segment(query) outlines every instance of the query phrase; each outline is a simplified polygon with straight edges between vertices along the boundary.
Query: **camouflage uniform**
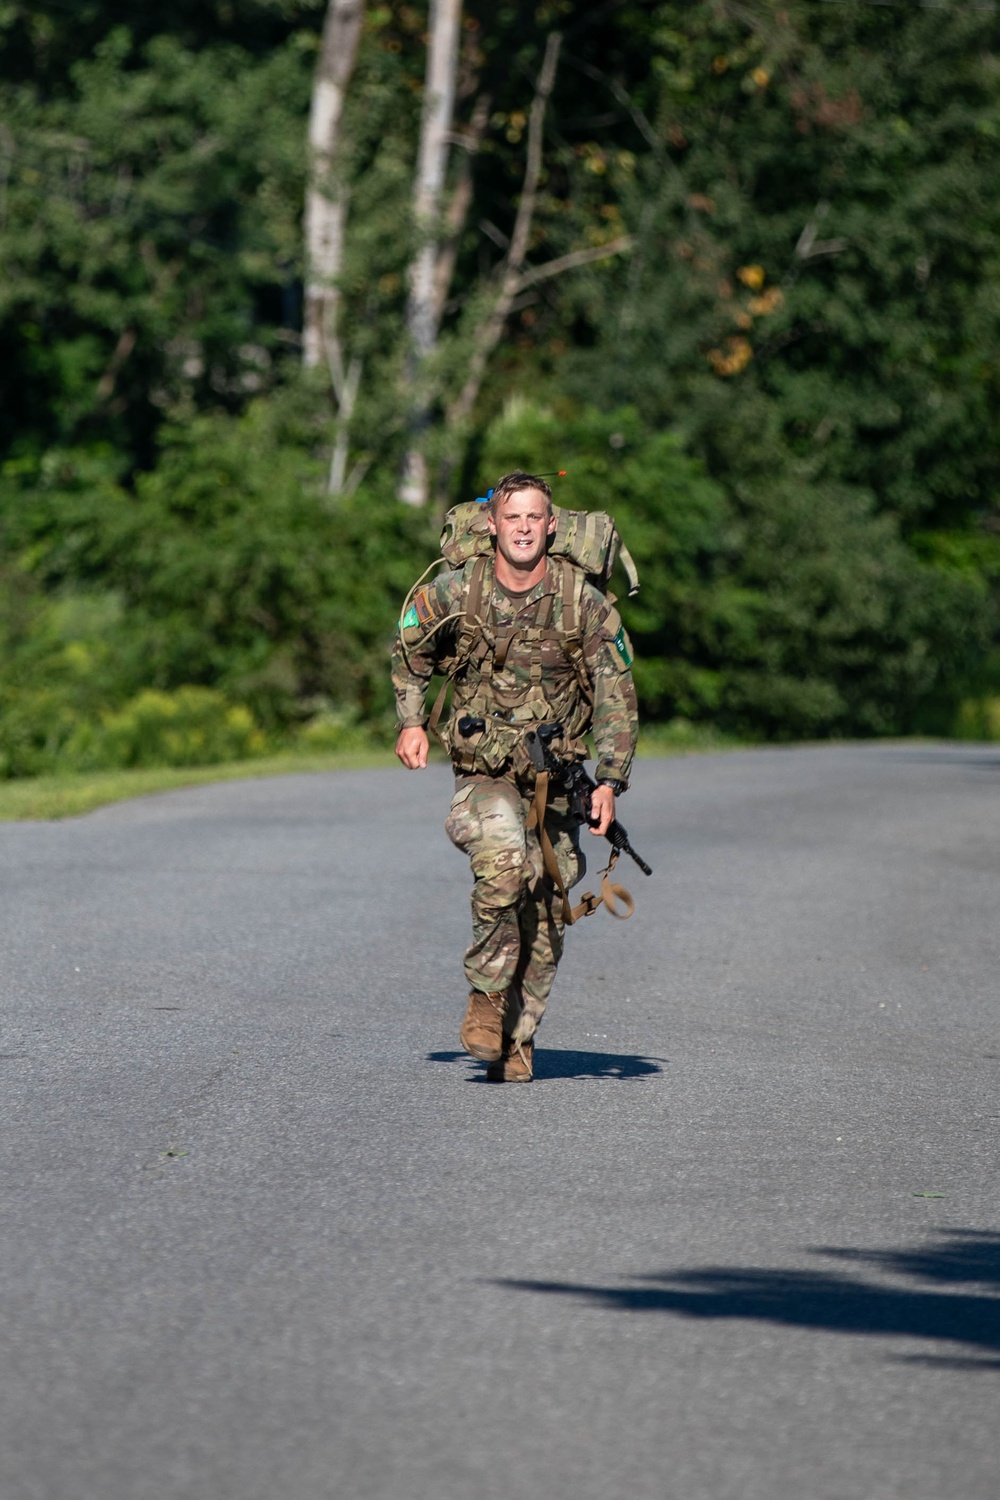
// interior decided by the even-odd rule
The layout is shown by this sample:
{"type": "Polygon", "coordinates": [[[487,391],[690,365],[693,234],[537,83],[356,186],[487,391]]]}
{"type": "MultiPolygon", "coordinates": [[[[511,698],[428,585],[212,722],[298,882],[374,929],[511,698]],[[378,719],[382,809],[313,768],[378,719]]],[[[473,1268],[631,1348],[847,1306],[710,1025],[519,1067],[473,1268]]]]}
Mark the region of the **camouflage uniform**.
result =
{"type": "MultiPolygon", "coordinates": [[[[392,671],[400,728],[427,725],[424,697],[434,672],[454,673],[451,718],[442,733],[456,766],[456,790],[445,826],[451,840],[470,857],[474,879],[472,898],[473,941],[464,958],[470,989],[509,994],[504,1033],[526,1042],[539,1025],[563,948],[562,900],[544,869],[537,831],[527,827],[535,774],[524,748],[524,730],[538,722],[563,722],[567,733],[553,746],[561,756],[585,758],[584,733],[593,734],[600,776],[627,785],[637,731],[635,695],[630,672],[631,648],[615,607],[568,564],[550,557],[544,580],[522,595],[511,594],[495,582],[491,558],[480,563],[480,590],[470,632],[470,577],[475,564],[445,572],[418,592],[401,625],[393,653],[392,671]],[[464,713],[486,718],[487,732],[464,739],[455,727],[464,713]]],[[[583,877],[586,862],[579,846],[579,827],[563,797],[550,794],[545,821],[567,891],[583,877]]]]}

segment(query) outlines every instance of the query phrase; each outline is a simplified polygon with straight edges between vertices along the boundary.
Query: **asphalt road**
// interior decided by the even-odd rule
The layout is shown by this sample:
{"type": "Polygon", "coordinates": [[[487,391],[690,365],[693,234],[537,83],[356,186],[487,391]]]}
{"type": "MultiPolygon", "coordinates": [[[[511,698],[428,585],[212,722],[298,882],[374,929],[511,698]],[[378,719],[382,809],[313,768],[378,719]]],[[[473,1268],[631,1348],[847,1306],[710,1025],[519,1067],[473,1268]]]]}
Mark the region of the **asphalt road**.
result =
{"type": "Polygon", "coordinates": [[[69,823],[0,826],[3,955],[0,1462],[1,1500],[830,1500],[995,1500],[1000,1493],[1000,1017],[1000,750],[931,744],[777,750],[644,762],[619,811],[656,875],[628,872],[638,911],[626,924],[599,913],[572,934],[529,1086],[495,1086],[458,1049],[469,870],[441,831],[451,782],[446,770],[363,772],[211,786],[120,805],[69,823]]]}

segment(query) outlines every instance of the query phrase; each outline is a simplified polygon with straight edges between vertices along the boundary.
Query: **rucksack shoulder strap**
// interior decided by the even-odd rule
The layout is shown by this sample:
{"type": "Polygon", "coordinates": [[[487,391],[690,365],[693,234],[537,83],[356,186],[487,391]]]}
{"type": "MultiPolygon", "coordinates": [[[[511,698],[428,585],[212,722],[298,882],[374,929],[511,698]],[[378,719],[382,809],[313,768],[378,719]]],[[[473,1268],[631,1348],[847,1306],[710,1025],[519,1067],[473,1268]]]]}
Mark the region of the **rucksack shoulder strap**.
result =
{"type": "Polygon", "coordinates": [[[582,599],[585,576],[581,569],[565,558],[560,558],[560,564],[562,573],[561,588],[561,604],[562,630],[567,639],[581,636],[582,599]]]}
{"type": "Polygon", "coordinates": [[[463,623],[470,623],[480,618],[485,587],[486,576],[491,559],[486,556],[478,556],[467,563],[465,569],[466,579],[463,591],[463,623]]]}
{"type": "Polygon", "coordinates": [[[586,580],[584,571],[566,558],[560,558],[559,562],[562,569],[560,623],[559,629],[561,646],[575,671],[582,691],[589,702],[593,697],[593,687],[587,670],[583,640],[583,596],[586,580]]]}
{"type": "Polygon", "coordinates": [[[492,556],[479,556],[465,563],[463,585],[459,608],[459,621],[454,660],[449,675],[454,676],[469,660],[482,638],[485,622],[484,613],[484,600],[488,603],[492,587],[492,556]]]}

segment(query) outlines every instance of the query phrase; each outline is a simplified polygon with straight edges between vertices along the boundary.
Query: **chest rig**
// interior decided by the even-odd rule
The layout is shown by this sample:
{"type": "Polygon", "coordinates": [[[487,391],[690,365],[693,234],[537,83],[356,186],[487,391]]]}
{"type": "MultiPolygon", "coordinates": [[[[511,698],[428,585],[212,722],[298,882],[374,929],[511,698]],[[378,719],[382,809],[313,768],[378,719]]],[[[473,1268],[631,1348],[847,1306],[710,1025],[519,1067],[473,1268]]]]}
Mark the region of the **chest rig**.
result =
{"type": "Polygon", "coordinates": [[[581,736],[589,726],[594,692],[586,668],[582,632],[582,598],[585,579],[581,570],[564,558],[550,558],[546,592],[519,610],[514,602],[512,619],[501,619],[495,609],[493,556],[477,556],[465,564],[453,654],[441,665],[447,676],[429,721],[460,771],[498,774],[508,769],[531,780],[534,771],[523,740],[527,730],[538,723],[561,723],[564,729],[558,752],[573,758],[587,754],[581,736]],[[440,724],[449,683],[453,689],[450,715],[440,724]],[[463,734],[461,726],[478,722],[484,726],[463,734]]]}

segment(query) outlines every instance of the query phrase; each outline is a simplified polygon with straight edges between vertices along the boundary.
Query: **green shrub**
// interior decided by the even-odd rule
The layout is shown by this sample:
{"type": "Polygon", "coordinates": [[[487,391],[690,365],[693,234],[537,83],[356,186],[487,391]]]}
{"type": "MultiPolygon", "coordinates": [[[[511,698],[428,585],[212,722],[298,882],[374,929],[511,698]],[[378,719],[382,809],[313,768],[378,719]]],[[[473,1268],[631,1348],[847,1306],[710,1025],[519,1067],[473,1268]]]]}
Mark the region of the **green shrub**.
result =
{"type": "Polygon", "coordinates": [[[84,458],[68,454],[62,464],[0,479],[0,538],[13,553],[29,558],[33,578],[46,589],[112,588],[123,612],[116,644],[129,690],[113,706],[145,685],[169,691],[192,683],[215,689],[231,702],[245,703],[268,733],[284,734],[302,721],[304,707],[317,699],[373,722],[392,709],[387,660],[401,601],[413,578],[434,554],[434,518],[397,504],[391,493],[374,487],[334,503],[324,492],[322,467],[312,455],[316,432],[263,401],[238,418],[218,413],[169,428],[156,470],[138,477],[135,494],[92,474],[84,458]]]}
{"type": "Polygon", "coordinates": [[[318,713],[299,728],[294,737],[294,747],[308,753],[319,753],[367,749],[371,747],[373,740],[372,732],[361,723],[356,712],[326,709],[318,713]]]}
{"type": "Polygon", "coordinates": [[[954,726],[955,737],[965,740],[986,741],[1000,741],[1000,696],[968,699],[961,704],[954,726]]]}
{"type": "Polygon", "coordinates": [[[63,764],[67,745],[84,722],[96,722],[103,710],[122,702],[142,685],[142,664],[134,657],[126,628],[121,598],[111,591],[85,591],[64,586],[48,595],[25,568],[8,565],[0,570],[0,776],[7,778],[53,771],[63,764]]]}
{"type": "Polygon", "coordinates": [[[184,686],[170,693],[146,688],[120,710],[103,715],[98,724],[81,724],[66,746],[64,762],[76,769],[110,769],[151,766],[192,766],[244,759],[263,753],[268,747],[264,736],[246,706],[231,704],[217,692],[198,686],[184,686]]]}

